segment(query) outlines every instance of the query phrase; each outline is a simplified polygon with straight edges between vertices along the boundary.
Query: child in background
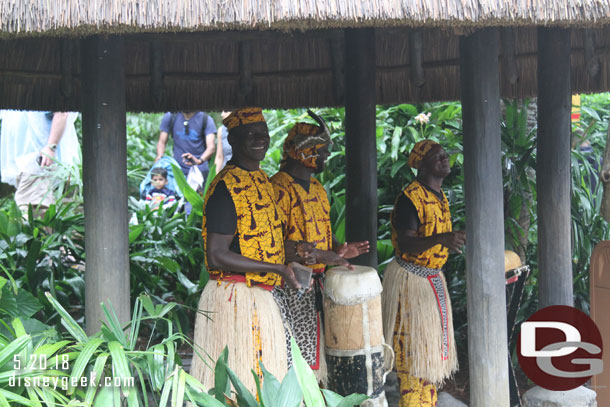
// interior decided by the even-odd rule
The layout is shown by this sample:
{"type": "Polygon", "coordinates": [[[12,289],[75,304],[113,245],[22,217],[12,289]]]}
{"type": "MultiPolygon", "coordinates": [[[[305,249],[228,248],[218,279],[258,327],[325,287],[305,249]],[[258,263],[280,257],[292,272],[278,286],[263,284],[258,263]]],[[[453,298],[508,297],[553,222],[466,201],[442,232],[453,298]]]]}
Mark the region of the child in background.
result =
{"type": "Polygon", "coordinates": [[[151,170],[151,183],[153,187],[143,198],[147,204],[151,205],[154,210],[160,205],[173,204],[176,200],[176,193],[166,187],[167,183],[167,172],[164,168],[156,167],[151,170]]]}

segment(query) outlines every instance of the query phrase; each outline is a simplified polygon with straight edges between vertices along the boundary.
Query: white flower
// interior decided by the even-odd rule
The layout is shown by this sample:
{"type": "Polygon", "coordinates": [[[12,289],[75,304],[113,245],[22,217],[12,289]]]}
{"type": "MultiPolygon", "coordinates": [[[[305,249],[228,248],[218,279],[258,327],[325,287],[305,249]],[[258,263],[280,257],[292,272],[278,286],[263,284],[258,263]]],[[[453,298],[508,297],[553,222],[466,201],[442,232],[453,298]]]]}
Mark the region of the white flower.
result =
{"type": "Polygon", "coordinates": [[[414,120],[420,124],[420,125],[427,124],[429,121],[431,114],[431,113],[424,114],[423,112],[415,116],[414,120]]]}

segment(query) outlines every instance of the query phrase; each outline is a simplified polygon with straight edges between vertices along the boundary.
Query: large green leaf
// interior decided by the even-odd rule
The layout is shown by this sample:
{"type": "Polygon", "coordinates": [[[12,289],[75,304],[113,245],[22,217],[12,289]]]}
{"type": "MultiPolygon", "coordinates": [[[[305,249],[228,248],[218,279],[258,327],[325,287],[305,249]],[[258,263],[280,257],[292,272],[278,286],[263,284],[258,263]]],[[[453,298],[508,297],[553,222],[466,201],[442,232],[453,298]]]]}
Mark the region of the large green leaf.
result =
{"type": "Polygon", "coordinates": [[[28,346],[31,342],[31,337],[28,335],[24,335],[14,340],[5,347],[0,350],[0,368],[8,362],[13,366],[14,362],[13,360],[15,355],[16,355],[28,346]]]}
{"type": "Polygon", "coordinates": [[[258,407],[258,404],[255,398],[249,391],[233,371],[227,366],[226,370],[230,380],[234,387],[236,392],[237,398],[238,403],[240,407],[258,407]]]}
{"type": "Polygon", "coordinates": [[[98,347],[103,343],[102,339],[96,338],[91,338],[85,345],[82,349],[77,358],[72,368],[72,371],[70,375],[70,384],[66,394],[70,395],[74,393],[75,387],[71,384],[79,381],[82,375],[85,370],[98,347]]]}
{"type": "Polygon", "coordinates": [[[324,400],[320,391],[315,375],[303,357],[294,337],[291,337],[290,341],[294,368],[296,375],[302,391],[305,403],[309,407],[324,406],[324,400]]]}
{"type": "Polygon", "coordinates": [[[281,384],[276,400],[276,406],[289,407],[299,407],[303,400],[303,396],[297,377],[295,370],[293,365],[288,371],[281,384]]]}
{"type": "Polygon", "coordinates": [[[24,261],[24,267],[27,278],[28,283],[31,290],[37,289],[40,284],[48,273],[44,273],[36,269],[36,263],[38,259],[42,246],[42,242],[36,239],[33,239],[30,244],[28,248],[28,252],[26,257],[24,261]]]}
{"type": "Polygon", "coordinates": [[[327,389],[321,389],[325,399],[327,407],[337,407],[339,404],[344,398],[344,397],[334,392],[327,389]]]}
{"type": "Polygon", "coordinates": [[[203,210],[203,198],[192,188],[187,183],[185,175],[179,167],[172,164],[172,168],[178,188],[182,191],[184,196],[187,200],[192,206],[194,211],[198,216],[202,216],[203,210]]]}
{"type": "Polygon", "coordinates": [[[53,307],[58,313],[62,319],[62,324],[68,331],[78,342],[83,343],[88,342],[88,337],[84,331],[80,326],[59,303],[49,292],[46,292],[45,295],[53,307]]]}
{"type": "Polygon", "coordinates": [[[271,407],[278,406],[276,399],[279,393],[280,387],[281,386],[278,380],[266,369],[260,360],[260,366],[263,373],[263,383],[261,395],[261,398],[266,407],[271,407]]]}
{"type": "MultiPolygon", "coordinates": [[[[108,347],[112,360],[113,371],[114,373],[114,377],[118,377],[122,379],[122,382],[127,379],[132,378],[128,363],[127,357],[124,350],[122,345],[119,342],[113,341],[108,343],[108,347]]],[[[130,388],[127,386],[121,386],[124,393],[127,394],[130,392],[130,388]]]]}
{"type": "Polygon", "coordinates": [[[338,407],[349,407],[358,406],[364,401],[368,399],[369,398],[365,395],[359,394],[352,394],[350,395],[345,397],[337,406],[338,407]]]}
{"type": "Polygon", "coordinates": [[[216,399],[226,405],[225,395],[230,395],[230,385],[227,366],[228,356],[228,347],[225,347],[219,356],[214,369],[214,396],[216,399]]]}
{"type": "Polygon", "coordinates": [[[164,363],[165,359],[165,348],[163,344],[158,344],[149,348],[146,355],[147,361],[147,367],[149,376],[151,384],[154,390],[161,391],[165,380],[165,367],[164,363]]]}
{"type": "MultiPolygon", "coordinates": [[[[102,374],[104,370],[105,365],[109,355],[108,353],[101,353],[96,359],[91,375],[95,378],[96,382],[97,381],[101,380],[102,374]]],[[[91,403],[96,395],[98,388],[97,386],[88,386],[85,397],[85,403],[91,403]]]]}
{"type": "Polygon", "coordinates": [[[19,289],[16,295],[9,287],[9,285],[5,285],[2,291],[3,293],[0,299],[0,310],[14,318],[18,317],[24,319],[31,317],[42,308],[38,299],[25,289],[19,289]]]}

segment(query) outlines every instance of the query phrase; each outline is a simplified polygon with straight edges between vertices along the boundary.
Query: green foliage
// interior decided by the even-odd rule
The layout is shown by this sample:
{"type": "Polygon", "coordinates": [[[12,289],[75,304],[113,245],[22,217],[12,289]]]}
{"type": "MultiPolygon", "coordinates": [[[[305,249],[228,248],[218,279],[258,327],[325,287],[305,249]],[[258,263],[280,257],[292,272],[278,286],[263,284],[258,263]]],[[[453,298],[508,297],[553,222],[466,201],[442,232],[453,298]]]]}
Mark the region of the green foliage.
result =
{"type": "MultiPolygon", "coordinates": [[[[42,293],[47,290],[52,292],[64,306],[68,307],[72,304],[84,304],[84,280],[78,265],[82,263],[84,255],[84,221],[77,202],[60,202],[56,205],[51,205],[42,218],[34,218],[31,207],[28,218],[33,221],[25,221],[15,203],[11,201],[6,208],[0,210],[0,268],[6,277],[11,280],[15,296],[15,304],[11,304],[8,296],[4,296],[0,301],[0,309],[4,309],[7,314],[16,317],[28,318],[44,308],[45,322],[54,323],[53,310],[42,293]],[[21,303],[29,305],[26,307],[16,306],[21,303]],[[29,315],[22,314],[27,310],[29,315]]],[[[76,307],[75,312],[80,312],[76,307]]]]}
{"type": "Polygon", "coordinates": [[[228,348],[224,349],[217,361],[215,368],[215,387],[210,390],[219,406],[227,406],[236,405],[240,407],[300,407],[304,402],[306,407],[349,407],[356,406],[369,398],[365,395],[355,394],[344,397],[329,390],[320,390],[313,372],[303,357],[294,338],[291,338],[291,347],[293,359],[293,364],[281,383],[260,363],[263,374],[262,386],[256,372],[252,370],[257,386],[257,396],[252,395],[235,374],[227,365],[228,355],[228,348]],[[231,384],[234,390],[231,393],[231,384]]]}
{"type": "Polygon", "coordinates": [[[19,319],[12,320],[16,339],[9,340],[0,336],[0,404],[8,399],[12,405],[34,406],[47,405],[91,405],[96,406],[123,405],[121,399],[128,406],[149,406],[149,397],[154,401],[154,405],[167,406],[171,395],[170,406],[182,406],[184,401],[189,401],[198,406],[210,406],[211,397],[206,395],[203,386],[179,366],[176,351],[177,342],[186,338],[172,331],[172,322],[161,316],[145,316],[144,303],[149,301],[145,296],[136,300],[132,319],[126,327],[120,325],[113,310],[102,305],[107,321],[103,322],[101,331],[89,338],[78,324],[48,291],[47,298],[61,318],[61,322],[68,330],[69,338],[61,341],[51,341],[44,337],[35,338],[27,332],[19,319]],[[142,322],[151,319],[168,326],[168,333],[162,342],[140,349],[139,333],[142,322]],[[44,378],[50,381],[50,386],[44,386],[44,378]],[[33,380],[38,378],[40,385],[33,380]]]}
{"type": "Polygon", "coordinates": [[[203,242],[201,236],[201,217],[193,211],[188,217],[182,212],[177,211],[178,205],[163,208],[153,209],[144,203],[130,198],[129,205],[137,221],[137,225],[130,225],[130,270],[131,294],[133,299],[143,293],[148,294],[160,304],[175,302],[184,305],[172,311],[172,318],[182,332],[190,332],[195,315],[191,310],[196,309],[200,293],[208,278],[203,259],[203,242]]]}

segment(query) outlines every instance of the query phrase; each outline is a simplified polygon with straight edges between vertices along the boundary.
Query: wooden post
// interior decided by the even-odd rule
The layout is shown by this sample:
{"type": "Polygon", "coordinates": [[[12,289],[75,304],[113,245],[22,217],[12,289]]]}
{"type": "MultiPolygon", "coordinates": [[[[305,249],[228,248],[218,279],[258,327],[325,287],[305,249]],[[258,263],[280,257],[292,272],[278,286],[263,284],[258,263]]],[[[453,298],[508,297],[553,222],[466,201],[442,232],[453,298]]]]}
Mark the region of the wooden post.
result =
{"type": "Polygon", "coordinates": [[[508,362],[504,266],[504,236],[500,122],[500,106],[498,48],[499,37],[497,29],[486,29],[475,32],[472,36],[461,38],[460,49],[461,93],[463,114],[467,252],[466,258],[468,303],[468,339],[470,386],[470,407],[509,407],[508,362]]]}
{"type": "Polygon", "coordinates": [[[122,324],[130,319],[130,293],[127,197],[126,140],[126,102],[123,39],[112,36],[103,38],[96,36],[82,40],[81,44],[83,155],[83,177],[86,259],[86,294],[85,313],[87,334],[93,334],[99,330],[103,316],[100,303],[104,302],[108,307],[111,303],[122,324]]]}
{"type": "Polygon", "coordinates": [[[573,305],[571,249],[570,174],[571,167],[570,148],[571,123],[570,119],[571,105],[570,64],[570,30],[555,28],[538,28],[538,137],[536,178],[537,190],[539,274],[539,303],[541,308],[552,305],[573,305]]]}
{"type": "Polygon", "coordinates": [[[353,263],[377,268],[377,185],[376,132],[376,88],[375,33],[374,29],[346,29],[345,34],[345,85],[346,171],[346,241],[359,241],[368,240],[372,246],[370,252],[355,259],[353,263]]]}

